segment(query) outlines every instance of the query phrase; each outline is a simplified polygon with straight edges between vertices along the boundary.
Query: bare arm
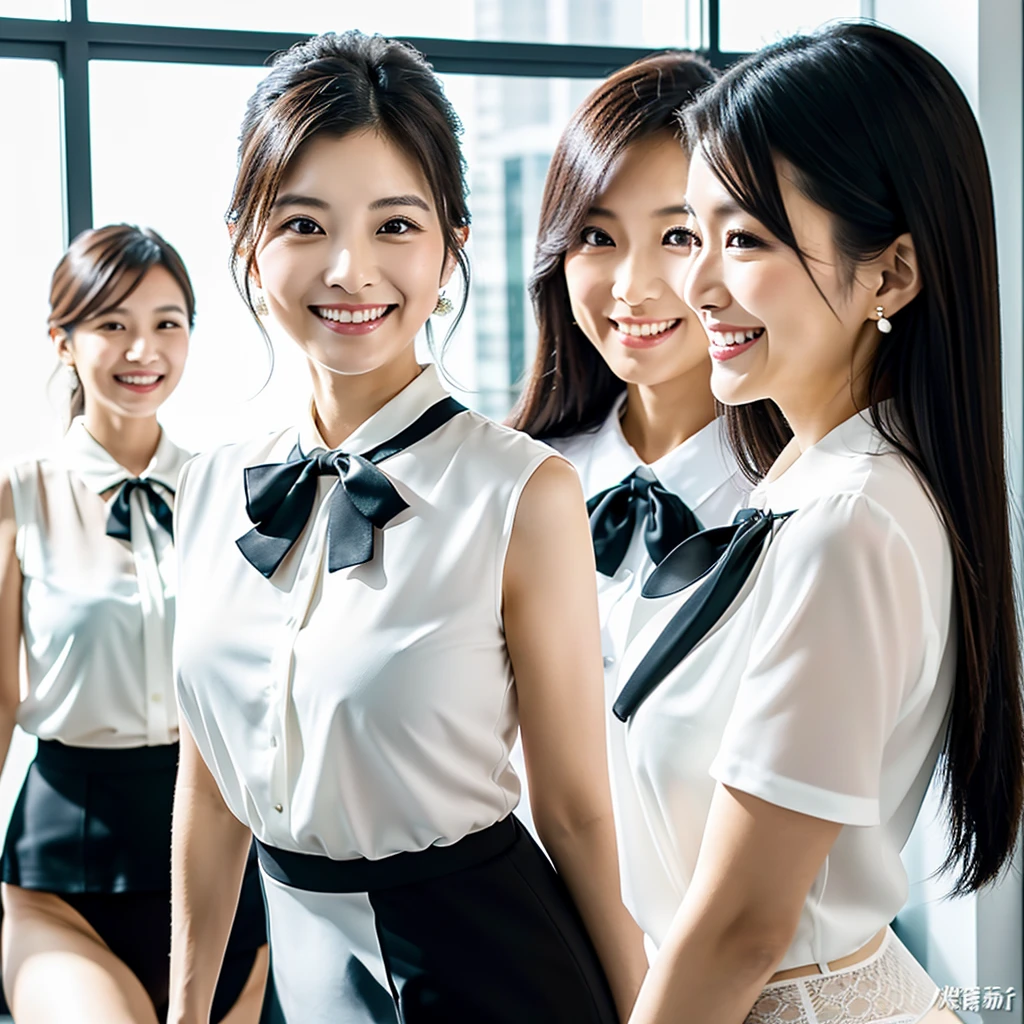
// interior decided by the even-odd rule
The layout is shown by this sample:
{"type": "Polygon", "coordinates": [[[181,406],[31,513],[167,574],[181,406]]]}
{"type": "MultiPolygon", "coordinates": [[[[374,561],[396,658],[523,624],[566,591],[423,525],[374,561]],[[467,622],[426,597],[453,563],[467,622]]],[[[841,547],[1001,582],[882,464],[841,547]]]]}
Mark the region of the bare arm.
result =
{"type": "Polygon", "coordinates": [[[742,1024],[791,943],[808,892],[842,826],[788,810],[719,784],[716,788],[698,858],[694,876],[639,996],[629,1024],[742,1024]]]}
{"type": "Polygon", "coordinates": [[[230,813],[183,720],[180,724],[180,761],[174,800],[172,846],[172,936],[168,1024],[208,1024],[213,997],[238,900],[251,832],[230,813]]]}
{"type": "Polygon", "coordinates": [[[581,487],[572,467],[553,457],[536,469],[521,497],[506,559],[503,588],[505,633],[519,696],[520,719],[533,815],[538,832],[575,900],[605,970],[622,1020],[627,1018],[648,966],[640,930],[622,903],[605,745],[604,694],[594,560],[581,487]]]}
{"type": "Polygon", "coordinates": [[[22,632],[21,604],[22,598],[22,574],[15,550],[16,524],[10,480],[0,473],[0,769],[6,761],[20,698],[20,659],[22,632]]]}

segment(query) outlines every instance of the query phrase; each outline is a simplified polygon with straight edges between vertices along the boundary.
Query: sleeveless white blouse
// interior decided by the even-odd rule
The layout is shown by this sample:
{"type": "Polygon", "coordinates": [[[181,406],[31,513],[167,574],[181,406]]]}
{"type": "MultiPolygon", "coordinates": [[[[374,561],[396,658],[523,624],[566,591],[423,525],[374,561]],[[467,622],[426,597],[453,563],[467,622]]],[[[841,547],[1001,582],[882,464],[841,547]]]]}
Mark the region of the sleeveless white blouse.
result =
{"type": "MultiPolygon", "coordinates": [[[[106,536],[106,525],[117,485],[131,477],[87,431],[80,417],[73,423],[52,457],[15,464],[9,470],[17,528],[15,546],[22,574],[22,631],[26,652],[28,691],[17,710],[17,722],[28,734],[73,746],[115,748],[168,744],[177,740],[177,721],[171,664],[176,578],[172,537],[156,522],[144,493],[137,489],[130,495],[131,541],[106,536]]],[[[163,433],[154,457],[142,475],[172,508],[179,472],[191,454],[178,447],[163,433]]]]}
{"type": "MultiPolygon", "coordinates": [[[[303,532],[270,580],[264,578],[241,554],[234,542],[252,527],[245,510],[243,471],[248,466],[285,461],[298,439],[303,451],[326,446],[309,418],[299,429],[216,450],[191,461],[182,477],[176,512],[180,586],[175,654],[179,707],[231,811],[267,845],[337,858],[377,858],[457,841],[506,817],[519,801],[519,782],[508,760],[519,727],[515,686],[503,632],[501,602],[504,561],[519,497],[535,469],[555,452],[526,436],[469,411],[458,414],[424,439],[378,465],[410,506],[375,534],[374,556],[368,563],[329,573],[326,564],[327,498],[338,479],[321,477],[316,504],[303,532]]],[[[345,440],[344,451],[360,454],[395,436],[446,395],[431,366],[345,440]]]]}

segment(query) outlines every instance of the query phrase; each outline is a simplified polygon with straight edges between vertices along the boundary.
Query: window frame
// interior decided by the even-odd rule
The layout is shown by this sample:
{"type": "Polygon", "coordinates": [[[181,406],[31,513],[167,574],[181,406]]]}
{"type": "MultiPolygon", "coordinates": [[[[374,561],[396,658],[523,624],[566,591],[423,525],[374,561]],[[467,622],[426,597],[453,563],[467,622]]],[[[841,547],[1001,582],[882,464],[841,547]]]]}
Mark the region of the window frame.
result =
{"type": "MultiPolygon", "coordinates": [[[[66,21],[0,18],[0,58],[45,59],[56,63],[60,75],[65,242],[93,225],[92,199],[89,64],[92,59],[248,66],[263,66],[271,55],[309,37],[307,33],[289,33],[134,25],[91,21],[88,14],[88,0],[67,0],[66,21]]],[[[648,48],[402,37],[425,55],[438,73],[567,78],[600,78],[654,51],[648,48]]],[[[724,68],[744,54],[723,53],[719,49],[719,0],[702,0],[702,46],[697,50],[717,68],[724,68]]]]}

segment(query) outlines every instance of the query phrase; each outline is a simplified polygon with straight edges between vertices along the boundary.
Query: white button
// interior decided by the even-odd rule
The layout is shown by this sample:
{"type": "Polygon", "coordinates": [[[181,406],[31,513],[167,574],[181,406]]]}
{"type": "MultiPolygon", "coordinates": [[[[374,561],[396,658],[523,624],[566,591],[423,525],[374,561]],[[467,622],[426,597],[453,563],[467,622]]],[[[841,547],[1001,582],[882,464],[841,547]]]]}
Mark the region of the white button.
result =
{"type": "Polygon", "coordinates": [[[274,807],[275,811],[279,813],[283,812],[283,806],[279,803],[274,805],[274,807]]]}
{"type": "Polygon", "coordinates": [[[603,658],[603,663],[605,668],[612,666],[615,662],[615,658],[610,655],[605,655],[603,658]]]}
{"type": "Polygon", "coordinates": [[[151,697],[151,701],[154,703],[162,703],[162,695],[159,693],[154,693],[151,697]]]}

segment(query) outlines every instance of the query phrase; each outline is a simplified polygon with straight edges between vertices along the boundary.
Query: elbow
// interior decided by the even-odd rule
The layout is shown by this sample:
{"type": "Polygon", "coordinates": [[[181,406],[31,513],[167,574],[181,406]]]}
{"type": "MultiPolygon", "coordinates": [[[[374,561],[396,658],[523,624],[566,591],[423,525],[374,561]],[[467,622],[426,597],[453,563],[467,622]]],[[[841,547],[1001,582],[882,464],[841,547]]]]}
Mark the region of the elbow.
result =
{"type": "Polygon", "coordinates": [[[797,922],[781,917],[769,920],[761,913],[741,913],[720,933],[717,943],[722,959],[730,964],[737,977],[763,981],[772,975],[790,947],[796,930],[797,922]]]}

